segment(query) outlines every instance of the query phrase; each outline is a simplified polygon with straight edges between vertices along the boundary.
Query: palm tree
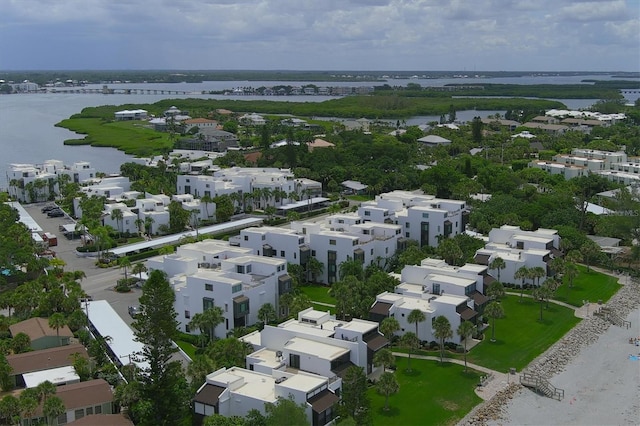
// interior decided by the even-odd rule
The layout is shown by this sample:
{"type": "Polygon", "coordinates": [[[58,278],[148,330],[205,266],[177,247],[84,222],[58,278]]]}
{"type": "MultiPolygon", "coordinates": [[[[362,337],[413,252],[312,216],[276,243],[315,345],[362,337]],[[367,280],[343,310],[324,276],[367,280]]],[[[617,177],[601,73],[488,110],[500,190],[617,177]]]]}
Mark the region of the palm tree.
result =
{"type": "Polygon", "coordinates": [[[484,314],[488,316],[492,321],[492,333],[491,342],[495,342],[495,320],[504,316],[504,310],[501,304],[496,301],[492,301],[494,302],[489,303],[485,309],[484,314]]]}
{"type": "Polygon", "coordinates": [[[266,303],[260,307],[257,314],[258,318],[262,321],[264,325],[268,324],[272,320],[274,320],[277,316],[274,306],[270,303],[266,303]]]}
{"type": "Polygon", "coordinates": [[[458,327],[456,331],[459,337],[464,340],[464,357],[465,367],[464,371],[467,372],[467,345],[468,339],[472,336],[475,331],[475,325],[468,321],[462,321],[458,327]]]}
{"type": "Polygon", "coordinates": [[[205,207],[205,211],[207,218],[207,220],[210,216],[208,210],[208,205],[213,202],[213,200],[209,194],[208,192],[206,193],[201,198],[201,203],[203,203],[205,207]]]}
{"type": "Polygon", "coordinates": [[[152,226],[155,221],[152,217],[148,216],[144,218],[144,224],[145,230],[148,236],[151,237],[152,231],[152,226]]]}
{"type": "Polygon", "coordinates": [[[46,416],[48,425],[52,426],[57,424],[56,420],[58,416],[64,413],[66,409],[62,399],[56,396],[54,396],[49,398],[44,402],[43,407],[43,414],[46,416]]]}
{"type": "Polygon", "coordinates": [[[21,392],[19,398],[19,402],[20,410],[22,414],[22,418],[27,418],[30,426],[32,423],[32,418],[39,405],[39,399],[38,394],[35,388],[28,388],[21,392]]]}
{"type": "Polygon", "coordinates": [[[128,268],[131,267],[131,262],[129,257],[127,256],[123,256],[125,257],[120,258],[118,262],[120,269],[124,269],[125,281],[129,280],[128,279],[128,268]]]}
{"type": "Polygon", "coordinates": [[[532,297],[540,303],[540,316],[539,320],[542,321],[543,319],[543,305],[545,301],[549,298],[551,293],[550,288],[545,284],[533,290],[532,297]]]}
{"type": "Polygon", "coordinates": [[[196,241],[199,237],[199,234],[198,227],[200,220],[199,216],[200,212],[199,210],[190,210],[189,213],[191,225],[195,228],[196,232],[196,241]]]}
{"type": "Polygon", "coordinates": [[[197,390],[206,380],[206,375],[216,370],[216,366],[214,361],[209,356],[205,355],[196,355],[187,367],[186,372],[187,376],[191,379],[191,383],[193,387],[197,390]]]}
{"type": "Polygon", "coordinates": [[[525,281],[529,275],[529,270],[526,266],[522,266],[515,272],[514,277],[516,279],[522,279],[521,287],[520,302],[521,304],[523,300],[523,298],[525,281]]]}
{"type": "Polygon", "coordinates": [[[550,266],[555,276],[561,278],[562,274],[564,273],[565,261],[564,259],[560,257],[555,257],[551,262],[550,266]]]}
{"type": "Polygon", "coordinates": [[[393,339],[394,333],[400,329],[399,323],[395,317],[387,317],[382,320],[379,327],[380,332],[390,341],[393,339]]]}
{"type": "Polygon", "coordinates": [[[315,282],[320,275],[322,275],[324,268],[324,264],[318,260],[314,257],[310,257],[306,264],[307,280],[313,281],[315,282]]]}
{"type": "Polygon", "coordinates": [[[137,228],[139,233],[141,233],[143,229],[145,222],[143,219],[137,218],[134,222],[137,228]]]}
{"type": "Polygon", "coordinates": [[[57,388],[53,383],[47,380],[41,383],[35,387],[40,402],[46,402],[49,397],[56,394],[57,388]]]}
{"type": "Polygon", "coordinates": [[[565,267],[564,275],[568,278],[569,282],[569,289],[573,288],[573,282],[575,278],[579,275],[579,270],[576,264],[571,262],[566,262],[565,267]]]}
{"type": "Polygon", "coordinates": [[[383,373],[388,368],[393,366],[395,363],[395,357],[390,349],[384,348],[377,352],[374,356],[373,363],[376,366],[383,366],[383,373]]]}
{"type": "Polygon", "coordinates": [[[269,204],[269,201],[272,196],[273,196],[273,192],[269,187],[265,187],[261,189],[261,195],[264,199],[265,203],[264,206],[265,210],[266,208],[269,204]]]}
{"type": "Polygon", "coordinates": [[[384,371],[376,383],[376,388],[378,393],[385,396],[385,402],[384,411],[389,411],[388,402],[389,396],[398,392],[399,390],[399,385],[397,381],[394,373],[384,371]]]}
{"type": "Polygon", "coordinates": [[[426,320],[425,314],[420,310],[418,309],[413,309],[409,314],[407,320],[410,323],[414,323],[415,325],[415,334],[417,338],[419,338],[418,327],[418,323],[423,322],[426,320]]]}
{"type": "Polygon", "coordinates": [[[444,346],[445,340],[451,338],[453,334],[449,320],[444,316],[441,315],[435,318],[433,326],[434,326],[434,336],[440,340],[440,353],[441,363],[443,362],[444,350],[444,346]]]}
{"type": "Polygon", "coordinates": [[[121,234],[122,230],[123,213],[121,209],[113,209],[111,213],[111,219],[116,221],[118,227],[119,239],[121,234]]]}
{"type": "Polygon", "coordinates": [[[408,355],[408,362],[407,371],[412,371],[411,366],[411,353],[416,349],[417,349],[420,342],[417,336],[412,332],[407,332],[400,338],[401,345],[409,350],[408,355]]]}
{"type": "Polygon", "coordinates": [[[139,275],[139,279],[142,280],[142,273],[147,272],[148,270],[146,266],[142,262],[138,262],[133,265],[132,270],[132,274],[137,274],[139,275]]]}
{"type": "Polygon", "coordinates": [[[504,287],[500,281],[495,281],[491,283],[486,291],[487,296],[488,296],[493,300],[499,299],[504,296],[505,292],[504,287]]]}
{"type": "Polygon", "coordinates": [[[58,312],[53,314],[49,317],[48,322],[49,327],[50,327],[56,330],[57,337],[58,341],[58,345],[60,345],[59,333],[59,329],[65,326],[66,325],[66,321],[65,316],[61,313],[58,312]]]}
{"type": "Polygon", "coordinates": [[[539,286],[539,282],[541,278],[547,276],[546,271],[543,267],[537,266],[529,269],[530,274],[529,277],[536,280],[536,286],[539,286]]]}
{"type": "Polygon", "coordinates": [[[224,314],[223,309],[217,306],[214,306],[204,311],[204,312],[195,314],[189,323],[190,327],[195,327],[200,329],[201,333],[208,333],[210,341],[213,341],[215,329],[218,325],[224,323],[224,314]]]}
{"type": "Polygon", "coordinates": [[[505,268],[506,266],[505,260],[498,256],[496,256],[489,264],[489,268],[493,270],[497,270],[497,280],[501,282],[500,275],[501,270],[505,268]]]}

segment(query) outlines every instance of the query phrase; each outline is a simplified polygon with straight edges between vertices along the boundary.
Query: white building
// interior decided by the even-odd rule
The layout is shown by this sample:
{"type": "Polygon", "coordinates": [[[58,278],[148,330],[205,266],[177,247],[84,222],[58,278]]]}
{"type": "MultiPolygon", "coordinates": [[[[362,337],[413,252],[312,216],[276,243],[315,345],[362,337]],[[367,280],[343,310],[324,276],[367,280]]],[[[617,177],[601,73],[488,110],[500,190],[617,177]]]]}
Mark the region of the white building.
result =
{"type": "Polygon", "coordinates": [[[404,238],[416,240],[422,246],[426,245],[434,247],[438,246],[439,237],[450,238],[464,232],[468,217],[468,211],[465,201],[445,199],[440,199],[430,195],[425,195],[420,192],[400,191],[395,191],[378,195],[375,200],[361,203],[357,214],[366,221],[393,223],[402,226],[402,234],[404,238]]]}
{"type": "Polygon", "coordinates": [[[222,308],[224,320],[214,331],[215,336],[224,337],[236,327],[254,325],[258,320],[257,313],[263,305],[269,303],[277,310],[280,295],[291,291],[291,278],[287,275],[286,261],[251,254],[251,249],[244,249],[207,241],[181,246],[175,254],[155,257],[147,261],[147,266],[150,270],[159,269],[165,272],[176,295],[175,309],[178,314],[179,330],[199,335],[200,330],[190,329],[189,324],[194,315],[216,306],[222,308]]]}
{"type": "Polygon", "coordinates": [[[236,416],[245,417],[253,408],[266,415],[265,404],[276,404],[279,398],[292,398],[295,403],[304,405],[307,419],[311,425],[318,426],[329,424],[337,416],[337,405],[340,398],[330,387],[327,377],[301,372],[274,371],[272,375],[236,367],[230,369],[222,368],[206,376],[206,381],[198,390],[193,400],[194,414],[201,419],[214,414],[219,414],[227,417],[236,416]]]}
{"type": "MultiPolygon", "coordinates": [[[[522,285],[522,280],[514,278],[516,273],[521,267],[531,268],[542,267],[548,276],[551,272],[547,264],[555,257],[563,255],[559,250],[560,238],[556,230],[546,229],[539,229],[535,231],[523,231],[518,226],[503,225],[502,227],[492,229],[489,234],[489,241],[483,248],[476,251],[475,260],[477,264],[490,265],[497,256],[505,261],[505,268],[499,271],[500,282],[522,285]]],[[[489,269],[492,275],[498,278],[498,270],[489,269]]],[[[544,276],[540,281],[544,281],[544,276]]]]}
{"type": "Polygon", "coordinates": [[[256,351],[246,357],[247,368],[270,374],[277,369],[294,369],[298,371],[304,371],[329,377],[331,382],[337,381],[351,365],[355,365],[363,368],[366,374],[371,374],[375,369],[373,361],[376,352],[387,346],[389,342],[378,330],[378,323],[371,321],[355,319],[348,322],[336,320],[336,316],[309,308],[300,312],[297,319],[292,319],[276,326],[266,325],[262,331],[256,331],[243,337],[242,340],[253,345],[256,351]],[[271,358],[274,352],[277,358],[271,358]]]}
{"type": "Polygon", "coordinates": [[[114,117],[116,121],[144,120],[148,119],[147,118],[147,111],[142,109],[138,109],[134,110],[126,110],[118,111],[114,113],[114,117]]]}

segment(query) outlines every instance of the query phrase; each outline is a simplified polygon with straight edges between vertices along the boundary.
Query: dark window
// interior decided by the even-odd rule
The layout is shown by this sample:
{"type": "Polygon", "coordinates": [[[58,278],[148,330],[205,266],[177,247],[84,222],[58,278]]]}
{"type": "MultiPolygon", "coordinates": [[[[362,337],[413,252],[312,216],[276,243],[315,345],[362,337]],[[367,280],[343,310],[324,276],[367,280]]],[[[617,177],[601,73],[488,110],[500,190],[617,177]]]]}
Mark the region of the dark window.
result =
{"type": "Polygon", "coordinates": [[[290,354],[290,367],[298,369],[300,368],[300,356],[296,354],[290,354]]]}

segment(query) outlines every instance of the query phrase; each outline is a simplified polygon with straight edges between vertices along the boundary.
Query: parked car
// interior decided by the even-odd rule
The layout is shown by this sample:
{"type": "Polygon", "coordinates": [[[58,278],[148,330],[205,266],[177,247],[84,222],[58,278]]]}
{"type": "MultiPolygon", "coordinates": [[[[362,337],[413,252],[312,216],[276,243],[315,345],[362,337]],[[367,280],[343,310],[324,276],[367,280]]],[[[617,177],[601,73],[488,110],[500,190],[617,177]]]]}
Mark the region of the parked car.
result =
{"type": "Polygon", "coordinates": [[[65,214],[64,213],[61,209],[56,209],[49,211],[47,214],[47,216],[51,218],[56,217],[64,217],[65,214]]]}
{"type": "Polygon", "coordinates": [[[129,315],[133,318],[136,318],[140,313],[141,315],[141,310],[140,306],[133,305],[128,307],[128,311],[129,315]]]}
{"type": "Polygon", "coordinates": [[[41,210],[42,213],[47,213],[55,209],[59,209],[59,207],[57,205],[53,204],[46,204],[41,210]]]}

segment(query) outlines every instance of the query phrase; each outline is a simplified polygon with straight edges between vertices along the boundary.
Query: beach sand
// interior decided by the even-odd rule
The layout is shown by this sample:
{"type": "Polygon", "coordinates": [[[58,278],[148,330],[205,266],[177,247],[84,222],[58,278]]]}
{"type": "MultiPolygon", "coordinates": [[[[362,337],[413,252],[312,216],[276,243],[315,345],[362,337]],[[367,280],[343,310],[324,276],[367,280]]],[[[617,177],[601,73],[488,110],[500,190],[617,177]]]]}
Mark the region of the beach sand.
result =
{"type": "Polygon", "coordinates": [[[526,388],[519,391],[504,409],[503,420],[489,422],[493,425],[640,425],[640,360],[629,360],[629,355],[639,355],[640,347],[629,343],[629,338],[640,337],[640,308],[636,307],[626,318],[632,323],[629,329],[612,325],[592,344],[583,348],[564,370],[550,379],[551,384],[565,392],[564,400],[559,401],[541,396],[526,388]]]}

